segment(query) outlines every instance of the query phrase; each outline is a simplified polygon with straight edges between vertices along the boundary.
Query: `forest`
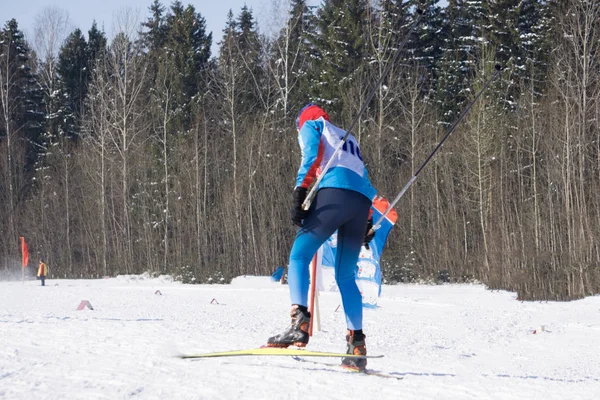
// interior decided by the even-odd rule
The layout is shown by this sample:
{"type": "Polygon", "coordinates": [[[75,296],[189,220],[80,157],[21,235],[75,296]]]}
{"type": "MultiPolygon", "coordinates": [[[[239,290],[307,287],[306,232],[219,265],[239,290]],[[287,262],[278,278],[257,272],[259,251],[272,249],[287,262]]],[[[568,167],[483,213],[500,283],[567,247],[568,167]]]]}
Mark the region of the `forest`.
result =
{"type": "Polygon", "coordinates": [[[381,258],[384,282],[481,282],[489,288],[516,291],[521,300],[570,300],[600,293],[600,6],[599,0],[450,0],[443,7],[433,0],[323,0],[319,6],[308,6],[304,0],[274,0],[280,7],[274,34],[260,31],[252,9],[230,10],[223,32],[207,32],[202,10],[176,0],[169,5],[154,0],[140,19],[126,8],[115,15],[116,31],[109,34],[94,23],[87,31],[67,29],[66,11],[55,8],[40,9],[33,34],[26,37],[15,19],[8,19],[0,31],[0,276],[21,276],[20,236],[26,238],[32,268],[44,257],[53,278],[94,278],[124,274],[169,274],[186,283],[224,283],[241,274],[266,275],[286,263],[296,230],[288,215],[300,158],[295,121],[302,106],[312,101],[327,109],[334,124],[347,128],[362,107],[367,107],[351,132],[357,137],[372,183],[391,202],[492,75],[497,63],[503,68],[395,207],[399,217],[381,258]],[[382,76],[397,50],[400,55],[387,75],[382,76]],[[218,54],[210,54],[213,41],[218,44],[218,54]]]}

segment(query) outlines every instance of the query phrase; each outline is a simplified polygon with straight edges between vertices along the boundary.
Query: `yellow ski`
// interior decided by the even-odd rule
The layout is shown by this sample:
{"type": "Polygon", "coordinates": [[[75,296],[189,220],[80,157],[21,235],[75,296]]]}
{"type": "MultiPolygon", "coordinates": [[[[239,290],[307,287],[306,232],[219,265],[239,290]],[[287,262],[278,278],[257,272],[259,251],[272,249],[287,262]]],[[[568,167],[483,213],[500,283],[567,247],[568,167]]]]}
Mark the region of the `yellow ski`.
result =
{"type": "Polygon", "coordinates": [[[210,353],[192,354],[187,354],[179,355],[178,357],[183,359],[204,358],[224,357],[243,356],[281,356],[324,357],[340,357],[363,358],[382,358],[384,355],[369,355],[365,356],[355,355],[350,355],[342,353],[315,351],[297,349],[269,347],[258,348],[248,349],[210,353]]]}

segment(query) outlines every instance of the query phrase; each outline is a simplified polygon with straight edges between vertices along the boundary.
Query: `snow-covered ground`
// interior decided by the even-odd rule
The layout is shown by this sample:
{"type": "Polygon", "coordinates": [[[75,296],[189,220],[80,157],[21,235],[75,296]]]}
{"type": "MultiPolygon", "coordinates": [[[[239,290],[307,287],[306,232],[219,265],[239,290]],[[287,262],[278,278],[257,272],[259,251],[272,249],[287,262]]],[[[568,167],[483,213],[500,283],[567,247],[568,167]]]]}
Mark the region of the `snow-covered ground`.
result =
{"type": "MultiPolygon", "coordinates": [[[[400,380],[361,375],[326,366],[298,362],[288,357],[249,357],[185,360],[174,357],[179,352],[207,352],[258,347],[289,324],[288,288],[263,277],[239,277],[230,285],[184,285],[165,278],[124,277],[96,280],[47,280],[47,287],[40,287],[38,281],[0,282],[0,398],[5,399],[241,399],[600,399],[600,296],[566,303],[519,302],[511,292],[492,292],[479,285],[420,286],[416,285],[384,286],[378,310],[365,310],[365,329],[369,354],[384,354],[385,358],[369,360],[369,368],[405,377],[400,380]],[[75,310],[82,300],[89,300],[94,310],[75,310]]],[[[338,293],[320,293],[321,331],[315,333],[307,349],[344,352],[345,324],[338,293]]]]}

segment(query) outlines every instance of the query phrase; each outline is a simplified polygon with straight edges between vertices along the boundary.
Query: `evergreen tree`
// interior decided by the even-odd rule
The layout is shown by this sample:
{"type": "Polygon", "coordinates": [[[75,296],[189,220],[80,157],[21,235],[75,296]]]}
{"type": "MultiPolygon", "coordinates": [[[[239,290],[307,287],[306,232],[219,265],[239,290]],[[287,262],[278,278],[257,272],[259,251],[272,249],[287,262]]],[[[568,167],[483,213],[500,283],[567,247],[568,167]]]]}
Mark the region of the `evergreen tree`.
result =
{"type": "Polygon", "coordinates": [[[141,25],[148,30],[142,34],[145,48],[149,50],[150,52],[159,50],[163,48],[167,40],[168,30],[166,24],[165,8],[159,0],[154,0],[152,5],[149,8],[151,16],[141,25]]]}
{"type": "MultiPolygon", "coordinates": [[[[426,72],[422,79],[426,84],[422,85],[422,90],[428,95],[435,85],[439,60],[441,56],[442,41],[440,33],[443,22],[442,9],[436,5],[437,0],[383,0],[378,11],[378,43],[376,52],[384,51],[386,53],[383,59],[388,60],[392,58],[401,42],[407,41],[398,62],[398,66],[423,67],[426,72]],[[417,14],[419,10],[423,15],[417,14]]],[[[383,58],[379,55],[378,60],[383,58]]]]}
{"type": "Polygon", "coordinates": [[[410,12],[411,0],[407,1],[403,0],[382,0],[379,7],[379,29],[385,34],[389,33],[397,35],[399,40],[403,38],[403,31],[410,22],[410,12]]]}
{"type": "Polygon", "coordinates": [[[16,21],[9,20],[0,32],[0,150],[0,224],[3,228],[3,239],[0,244],[0,251],[3,256],[13,254],[16,247],[16,241],[22,225],[17,217],[25,193],[30,189],[35,167],[44,150],[43,125],[44,116],[43,107],[43,92],[37,82],[33,67],[32,54],[16,21]]]}
{"type": "Polygon", "coordinates": [[[190,125],[191,108],[193,100],[202,90],[204,86],[202,75],[206,70],[210,56],[210,49],[212,42],[212,34],[206,32],[206,23],[204,19],[191,4],[184,8],[183,4],[179,1],[173,2],[168,13],[165,14],[165,9],[158,0],[155,0],[150,9],[152,16],[142,25],[149,30],[142,34],[142,40],[148,53],[152,79],[158,79],[159,69],[165,69],[160,79],[165,79],[164,73],[168,74],[167,84],[174,95],[171,109],[176,111],[174,122],[177,126],[176,130],[187,130],[190,125]]]}
{"type": "MultiPolygon", "coordinates": [[[[535,32],[540,28],[542,14],[540,9],[542,5],[539,1],[533,0],[526,1],[520,0],[495,0],[486,3],[488,22],[485,27],[486,31],[486,36],[496,51],[496,62],[500,63],[504,69],[501,79],[502,85],[502,98],[507,108],[512,109],[516,106],[521,90],[520,82],[528,79],[531,73],[529,62],[533,60],[532,56],[541,45],[539,32],[535,32]]],[[[536,56],[540,56],[539,52],[536,56]]]]}
{"type": "Polygon", "coordinates": [[[171,7],[171,13],[167,17],[166,28],[168,33],[167,38],[168,56],[172,60],[175,69],[181,76],[182,98],[179,105],[189,110],[188,106],[193,97],[200,91],[200,73],[206,68],[210,53],[210,49],[212,42],[212,34],[206,34],[206,21],[200,14],[196,13],[194,7],[189,5],[184,9],[180,1],[175,1],[171,7]]]}
{"type": "MultiPolygon", "coordinates": [[[[218,43],[220,48],[219,57],[219,69],[222,77],[229,70],[237,70],[238,59],[236,56],[236,47],[237,23],[234,17],[233,11],[230,9],[228,12],[224,30],[223,31],[222,40],[218,43]]],[[[229,75],[235,76],[235,74],[231,74],[229,75]]],[[[223,79],[223,81],[227,81],[227,79],[223,79]]]]}
{"type": "Polygon", "coordinates": [[[221,42],[219,42],[220,48],[220,59],[221,63],[227,63],[230,59],[225,51],[224,46],[228,44],[228,41],[233,39],[235,37],[237,30],[237,23],[234,16],[232,9],[228,11],[225,27],[222,32],[223,34],[221,42]]]}
{"type": "Polygon", "coordinates": [[[26,169],[32,171],[35,164],[43,152],[44,134],[43,124],[45,116],[43,111],[44,97],[43,91],[38,83],[32,61],[32,54],[23,34],[19,29],[16,19],[7,22],[0,35],[0,85],[2,85],[1,108],[0,140],[9,135],[18,136],[24,141],[26,149],[26,169]]]}
{"type": "Polygon", "coordinates": [[[443,35],[442,54],[436,92],[436,99],[441,121],[447,123],[452,123],[458,116],[471,91],[475,69],[478,62],[480,46],[486,43],[487,39],[484,35],[484,25],[486,20],[485,11],[482,1],[466,0],[450,0],[445,12],[445,24],[442,28],[443,35]]]}
{"type": "Polygon", "coordinates": [[[279,104],[285,115],[289,113],[295,116],[299,109],[308,102],[309,85],[308,76],[308,71],[311,67],[311,50],[306,39],[307,35],[313,32],[312,14],[305,0],[291,0],[288,19],[285,26],[274,41],[270,58],[271,69],[275,77],[279,95],[279,104]]]}
{"type": "Polygon", "coordinates": [[[523,0],[521,3],[521,12],[519,15],[519,23],[520,41],[522,48],[522,54],[523,58],[517,65],[519,73],[519,78],[525,81],[526,86],[529,86],[530,79],[534,79],[533,86],[536,93],[540,93],[544,90],[545,82],[548,70],[548,59],[552,46],[551,42],[552,22],[550,18],[550,11],[546,0],[523,0]]]}
{"type": "Polygon", "coordinates": [[[311,43],[315,50],[315,62],[312,80],[312,96],[315,100],[327,104],[328,110],[333,113],[342,111],[342,95],[360,75],[364,71],[365,61],[368,57],[367,36],[366,28],[370,21],[371,12],[368,1],[362,0],[326,0],[318,11],[316,19],[317,33],[310,37],[311,43]]]}
{"type": "Polygon", "coordinates": [[[261,94],[263,75],[261,65],[261,50],[256,23],[252,11],[246,5],[242,8],[238,18],[238,24],[237,39],[239,55],[244,58],[245,68],[242,68],[242,74],[241,81],[243,85],[241,93],[241,102],[245,105],[244,109],[252,110],[261,104],[261,94]]]}
{"type": "MultiPolygon", "coordinates": [[[[407,28],[410,24],[410,14],[408,6],[401,0],[384,0],[374,11],[373,25],[370,30],[368,62],[370,73],[368,80],[374,83],[380,79],[387,67],[391,68],[381,84],[377,89],[376,106],[377,112],[377,123],[381,130],[384,123],[384,109],[389,107],[397,98],[398,92],[395,84],[401,82],[403,78],[400,72],[411,57],[408,51],[409,46],[406,42],[394,65],[391,64],[398,51],[399,46],[406,40],[409,32],[407,28]]],[[[382,141],[378,139],[378,149],[382,141]]]]}
{"type": "Polygon", "coordinates": [[[80,28],[73,31],[67,38],[60,51],[57,66],[57,71],[59,75],[59,89],[61,106],[57,112],[59,129],[59,133],[68,138],[75,139],[79,137],[85,110],[85,102],[87,97],[88,89],[98,58],[105,56],[107,40],[103,32],[98,31],[96,22],[93,22],[92,26],[88,32],[88,38],[87,42],[80,28]]]}
{"type": "MultiPolygon", "coordinates": [[[[417,0],[414,4],[414,10],[419,9],[423,13],[421,16],[412,38],[409,42],[409,50],[413,60],[415,61],[427,71],[426,84],[422,86],[428,96],[433,96],[432,92],[437,85],[437,80],[439,75],[440,61],[442,57],[442,29],[444,25],[442,8],[437,5],[437,0],[417,0]]],[[[414,11],[411,21],[418,17],[414,11]]]]}
{"type": "Polygon", "coordinates": [[[82,30],[76,29],[67,38],[59,54],[59,58],[57,69],[60,76],[61,88],[61,94],[63,106],[60,113],[61,129],[62,133],[68,137],[73,138],[78,136],[83,103],[86,97],[87,89],[87,83],[89,79],[89,62],[87,48],[88,45],[81,31],[82,30]]]}
{"type": "Polygon", "coordinates": [[[86,51],[87,55],[88,63],[88,80],[96,66],[98,59],[105,57],[107,49],[107,39],[105,33],[101,31],[97,28],[97,23],[94,21],[91,28],[88,32],[88,38],[86,51]]]}
{"type": "Polygon", "coordinates": [[[219,61],[221,71],[232,75],[227,78],[228,84],[235,87],[235,95],[239,113],[245,113],[256,111],[257,107],[264,107],[265,103],[261,93],[264,76],[261,65],[261,50],[257,27],[251,10],[244,6],[237,19],[234,19],[231,9],[228,15],[221,46],[219,61]]]}
{"type": "MultiPolygon", "coordinates": [[[[401,0],[383,0],[376,12],[376,17],[374,23],[375,28],[371,40],[373,44],[374,52],[374,57],[380,71],[384,69],[395,54],[399,45],[405,40],[409,32],[408,28],[411,22],[411,17],[409,8],[409,4],[401,0]]],[[[410,37],[408,42],[405,46],[399,59],[399,63],[406,63],[413,59],[411,47],[416,47],[411,44],[410,37]]]]}

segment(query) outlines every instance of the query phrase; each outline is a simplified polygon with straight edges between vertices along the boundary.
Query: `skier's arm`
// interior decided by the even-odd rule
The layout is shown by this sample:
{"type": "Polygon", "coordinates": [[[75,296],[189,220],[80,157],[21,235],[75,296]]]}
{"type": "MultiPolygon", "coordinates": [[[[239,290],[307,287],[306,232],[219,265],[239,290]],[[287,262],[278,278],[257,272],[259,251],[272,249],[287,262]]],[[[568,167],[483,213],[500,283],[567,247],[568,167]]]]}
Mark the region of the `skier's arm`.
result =
{"type": "Polygon", "coordinates": [[[324,147],[321,141],[321,134],[323,127],[323,123],[319,121],[306,121],[299,133],[298,138],[302,154],[302,161],[298,173],[296,181],[296,187],[309,188],[316,178],[318,168],[320,165],[323,155],[324,147]]]}

